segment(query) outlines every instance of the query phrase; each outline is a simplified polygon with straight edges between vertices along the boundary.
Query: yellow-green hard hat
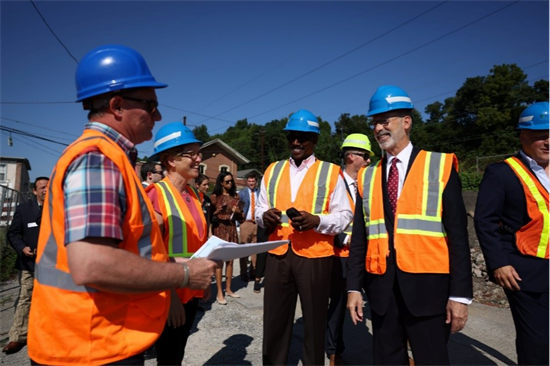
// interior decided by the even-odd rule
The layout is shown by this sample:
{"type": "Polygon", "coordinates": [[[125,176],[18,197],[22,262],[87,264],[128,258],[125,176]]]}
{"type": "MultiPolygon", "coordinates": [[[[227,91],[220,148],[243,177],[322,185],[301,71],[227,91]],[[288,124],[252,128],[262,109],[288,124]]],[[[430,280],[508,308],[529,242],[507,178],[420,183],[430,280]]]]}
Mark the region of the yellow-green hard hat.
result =
{"type": "Polygon", "coordinates": [[[374,155],[371,149],[371,143],[369,139],[366,135],[358,133],[348,135],[342,144],[341,149],[348,148],[352,148],[361,149],[367,151],[371,156],[375,156],[374,155]]]}

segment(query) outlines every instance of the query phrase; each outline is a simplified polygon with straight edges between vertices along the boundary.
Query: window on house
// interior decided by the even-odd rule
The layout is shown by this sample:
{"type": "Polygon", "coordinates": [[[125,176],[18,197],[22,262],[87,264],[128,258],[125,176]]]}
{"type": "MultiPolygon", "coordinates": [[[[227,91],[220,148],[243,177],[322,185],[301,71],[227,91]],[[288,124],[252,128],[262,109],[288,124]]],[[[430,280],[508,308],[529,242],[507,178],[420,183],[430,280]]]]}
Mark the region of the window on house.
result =
{"type": "Polygon", "coordinates": [[[219,170],[221,172],[229,172],[229,166],[224,165],[220,165],[219,170]]]}
{"type": "Polygon", "coordinates": [[[200,174],[203,174],[204,176],[206,169],[206,165],[204,164],[200,164],[199,166],[199,170],[200,174]]]}
{"type": "Polygon", "coordinates": [[[5,164],[0,164],[0,182],[5,182],[7,177],[7,165],[5,164]]]}

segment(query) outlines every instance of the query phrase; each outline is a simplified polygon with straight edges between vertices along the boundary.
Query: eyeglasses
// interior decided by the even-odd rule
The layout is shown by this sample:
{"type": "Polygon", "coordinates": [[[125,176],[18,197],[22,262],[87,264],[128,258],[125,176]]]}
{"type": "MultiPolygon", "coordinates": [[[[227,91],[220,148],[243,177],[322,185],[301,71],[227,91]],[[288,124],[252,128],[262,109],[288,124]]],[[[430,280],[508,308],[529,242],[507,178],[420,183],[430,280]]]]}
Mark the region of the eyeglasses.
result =
{"type": "Polygon", "coordinates": [[[156,174],[162,175],[165,173],[162,171],[151,171],[151,173],[156,174]]]}
{"type": "Polygon", "coordinates": [[[377,125],[379,124],[383,126],[387,126],[393,119],[399,118],[403,118],[406,116],[393,116],[391,117],[376,119],[373,118],[370,123],[370,125],[373,129],[377,125]]]}
{"type": "Polygon", "coordinates": [[[181,152],[175,155],[178,155],[176,156],[191,158],[189,159],[195,160],[200,157],[201,159],[202,157],[202,152],[196,151],[188,151],[186,152],[181,152]]]}
{"type": "Polygon", "coordinates": [[[230,184],[228,183],[234,184],[234,180],[232,179],[230,180],[223,180],[222,182],[225,184],[230,184]]]}
{"type": "Polygon", "coordinates": [[[351,152],[349,153],[357,156],[361,156],[365,161],[369,159],[370,159],[370,155],[371,154],[367,153],[351,152]]]}
{"type": "Polygon", "coordinates": [[[316,134],[311,133],[289,132],[286,137],[288,142],[292,142],[296,140],[300,142],[313,141],[315,138],[316,134]]]}
{"type": "Polygon", "coordinates": [[[158,110],[158,106],[159,104],[157,100],[146,100],[127,96],[123,95],[119,95],[121,98],[138,102],[146,104],[146,108],[145,108],[151,115],[155,114],[158,110]]]}

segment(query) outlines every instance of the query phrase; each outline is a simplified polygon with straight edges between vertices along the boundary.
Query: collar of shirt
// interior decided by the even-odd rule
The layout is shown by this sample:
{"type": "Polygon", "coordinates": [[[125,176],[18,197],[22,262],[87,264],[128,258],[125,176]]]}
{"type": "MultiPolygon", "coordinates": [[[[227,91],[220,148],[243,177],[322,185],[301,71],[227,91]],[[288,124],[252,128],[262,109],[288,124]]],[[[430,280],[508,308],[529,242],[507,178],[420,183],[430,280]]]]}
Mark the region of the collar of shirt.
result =
{"type": "Polygon", "coordinates": [[[393,159],[397,158],[399,161],[396,166],[398,170],[399,174],[398,191],[398,197],[399,197],[403,186],[407,169],[409,163],[413,148],[412,142],[408,142],[410,143],[396,156],[393,155],[388,152],[387,155],[386,175],[386,179],[388,178],[390,166],[393,159]]]}
{"type": "Polygon", "coordinates": [[[527,155],[521,150],[520,151],[520,155],[529,162],[530,166],[530,167],[535,174],[539,181],[547,191],[550,191],[550,179],[544,168],[539,165],[536,161],[527,155]]]}
{"type": "Polygon", "coordinates": [[[111,139],[118,145],[121,147],[126,154],[130,159],[131,154],[137,156],[137,150],[132,142],[121,134],[112,128],[102,123],[98,122],[89,122],[85,125],[85,129],[89,129],[94,130],[100,132],[104,134],[111,139]]]}
{"type": "Polygon", "coordinates": [[[357,181],[355,180],[348,175],[346,171],[343,171],[344,176],[346,184],[349,186],[350,186],[357,181]]]}
{"type": "Polygon", "coordinates": [[[315,163],[316,159],[313,153],[312,155],[307,158],[303,160],[299,167],[297,166],[293,158],[291,156],[289,160],[290,162],[290,166],[291,170],[300,171],[304,169],[308,169],[315,163]]]}

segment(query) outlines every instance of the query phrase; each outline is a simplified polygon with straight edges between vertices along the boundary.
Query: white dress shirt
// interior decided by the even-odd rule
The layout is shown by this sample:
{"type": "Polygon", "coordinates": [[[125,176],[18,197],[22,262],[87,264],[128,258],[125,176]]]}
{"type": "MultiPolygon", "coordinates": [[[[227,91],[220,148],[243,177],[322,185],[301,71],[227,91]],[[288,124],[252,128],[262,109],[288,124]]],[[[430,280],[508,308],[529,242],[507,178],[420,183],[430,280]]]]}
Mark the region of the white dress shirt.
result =
{"type": "MultiPolygon", "coordinates": [[[[347,196],[348,194],[346,189],[344,180],[339,176],[334,192],[331,194],[329,204],[329,213],[325,215],[319,215],[320,222],[315,231],[322,234],[335,235],[343,231],[347,226],[353,217],[352,211],[347,196]]],[[[313,154],[303,161],[298,168],[291,157],[289,161],[290,173],[290,188],[291,202],[295,201],[300,186],[309,168],[315,163],[316,159],[313,154]]],[[[263,214],[271,208],[267,200],[266,182],[263,178],[260,187],[260,193],[257,201],[255,214],[257,223],[264,228],[263,218],[263,214]]],[[[289,207],[276,207],[283,212],[289,207]]]]}
{"type": "Polygon", "coordinates": [[[550,179],[545,169],[539,165],[538,164],[537,162],[530,157],[525,154],[521,149],[520,151],[520,155],[529,161],[530,167],[537,177],[539,181],[547,191],[550,191],[550,179]]]}

